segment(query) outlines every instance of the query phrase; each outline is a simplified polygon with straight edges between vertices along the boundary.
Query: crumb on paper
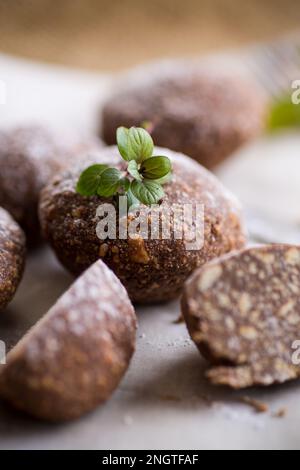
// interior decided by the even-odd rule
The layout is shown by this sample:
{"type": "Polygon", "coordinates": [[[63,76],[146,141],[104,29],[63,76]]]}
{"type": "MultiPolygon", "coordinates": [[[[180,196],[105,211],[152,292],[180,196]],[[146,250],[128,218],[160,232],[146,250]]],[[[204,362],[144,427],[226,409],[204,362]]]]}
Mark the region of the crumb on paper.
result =
{"type": "Polygon", "coordinates": [[[257,413],[267,413],[269,410],[269,406],[265,403],[263,402],[247,396],[244,396],[239,398],[239,401],[244,404],[251,406],[257,413]]]}
{"type": "Polygon", "coordinates": [[[273,417],[278,418],[282,418],[286,417],[287,413],[287,408],[283,407],[281,408],[279,408],[273,415],[273,417]]]}

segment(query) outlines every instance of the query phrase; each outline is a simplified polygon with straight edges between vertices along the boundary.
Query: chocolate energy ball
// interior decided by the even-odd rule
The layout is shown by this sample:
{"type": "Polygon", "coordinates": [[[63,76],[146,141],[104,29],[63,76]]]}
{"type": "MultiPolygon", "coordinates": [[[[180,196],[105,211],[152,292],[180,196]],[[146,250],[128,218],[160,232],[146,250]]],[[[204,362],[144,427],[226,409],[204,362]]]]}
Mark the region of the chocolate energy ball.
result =
{"type": "Polygon", "coordinates": [[[64,421],[76,418],[107,400],[118,385],[127,369],[135,347],[136,317],[126,291],[114,274],[99,260],[77,280],[38,323],[30,330],[7,356],[7,364],[0,367],[0,396],[17,408],[38,418],[50,421],[64,421]]]}
{"type": "Polygon", "coordinates": [[[3,310],[12,299],[16,291],[22,276],[25,262],[25,237],[20,227],[4,209],[0,208],[0,311],[3,310]]]}
{"type": "Polygon", "coordinates": [[[257,136],[264,126],[265,114],[265,101],[254,84],[232,74],[211,70],[207,70],[178,64],[177,69],[173,66],[168,73],[165,69],[161,74],[155,73],[152,80],[146,77],[146,73],[151,74],[151,70],[147,69],[138,79],[132,79],[128,84],[120,85],[121,90],[110,97],[104,106],[101,119],[101,129],[100,133],[107,144],[115,144],[115,137],[116,129],[120,126],[140,126],[144,122],[149,122],[153,138],[157,145],[181,152],[191,157],[206,167],[210,169],[223,161],[243,144],[257,136]]]}
{"type": "Polygon", "coordinates": [[[282,383],[300,377],[299,355],[300,349],[300,247],[285,245],[267,245],[247,249],[224,256],[207,264],[195,272],[186,284],[182,300],[182,311],[191,336],[201,353],[207,358],[211,365],[207,373],[209,380],[215,385],[226,385],[236,389],[259,385],[266,386],[277,383],[282,383]]]}
{"type": "Polygon", "coordinates": [[[0,132],[0,205],[10,212],[14,218],[23,228],[27,236],[27,240],[32,246],[39,239],[40,234],[37,210],[40,190],[44,187],[55,173],[79,157],[83,151],[87,150],[88,146],[99,149],[100,145],[76,141],[72,138],[65,142],[42,127],[31,126],[17,128],[4,132],[0,132]]]}
{"type": "MultiPolygon", "coordinates": [[[[151,236],[150,229],[146,235],[137,233],[134,237],[127,236],[123,239],[116,234],[116,239],[99,239],[96,232],[97,220],[96,211],[100,204],[114,202],[110,199],[104,199],[97,196],[85,197],[76,192],[76,184],[83,169],[89,166],[86,161],[84,166],[69,169],[55,177],[52,182],[41,192],[40,217],[43,234],[54,250],[58,258],[66,268],[75,274],[79,274],[100,258],[114,271],[126,288],[132,301],[144,303],[164,301],[174,298],[180,294],[184,282],[193,270],[215,257],[244,246],[245,235],[239,206],[235,200],[223,187],[214,176],[190,158],[166,149],[156,148],[155,154],[169,156],[173,165],[172,181],[164,185],[165,196],[159,208],[160,222],[167,221],[167,237],[161,231],[156,238],[151,236]],[[204,206],[204,218],[199,232],[203,227],[203,245],[191,248],[183,237],[176,237],[175,226],[181,216],[176,217],[175,211],[168,220],[168,207],[189,205],[195,207],[196,203],[204,206]]],[[[122,162],[116,147],[108,147],[92,158],[93,162],[104,163],[121,168],[122,162]]],[[[139,209],[140,217],[145,215],[149,224],[153,221],[153,214],[148,214],[149,208],[141,205],[139,209]]],[[[127,223],[132,222],[132,214],[128,214],[127,223]]]]}

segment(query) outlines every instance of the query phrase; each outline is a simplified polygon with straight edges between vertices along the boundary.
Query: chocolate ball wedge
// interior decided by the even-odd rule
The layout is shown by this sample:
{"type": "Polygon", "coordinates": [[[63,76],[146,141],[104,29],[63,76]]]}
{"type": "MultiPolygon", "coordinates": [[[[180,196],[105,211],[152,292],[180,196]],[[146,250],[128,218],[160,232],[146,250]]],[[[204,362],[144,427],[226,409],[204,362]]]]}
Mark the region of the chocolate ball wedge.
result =
{"type": "Polygon", "coordinates": [[[51,421],[64,421],[76,418],[93,409],[108,399],[119,383],[127,369],[134,350],[136,325],[135,313],[124,288],[114,274],[100,260],[84,273],[56,303],[48,312],[21,340],[8,354],[6,365],[0,366],[0,396],[15,407],[40,419],[51,421]]]}

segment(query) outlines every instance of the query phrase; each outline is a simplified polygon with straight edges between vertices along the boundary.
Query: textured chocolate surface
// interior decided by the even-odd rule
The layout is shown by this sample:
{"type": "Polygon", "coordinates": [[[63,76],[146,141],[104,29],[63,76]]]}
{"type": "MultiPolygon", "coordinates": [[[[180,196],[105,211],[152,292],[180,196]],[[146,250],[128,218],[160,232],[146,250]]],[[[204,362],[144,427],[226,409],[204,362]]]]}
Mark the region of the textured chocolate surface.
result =
{"type": "Polygon", "coordinates": [[[25,237],[20,227],[4,209],[0,208],[0,311],[6,307],[13,297],[21,279],[25,262],[25,237]]]}
{"type": "Polygon", "coordinates": [[[228,385],[234,388],[241,388],[257,385],[267,386],[276,383],[280,383],[300,377],[300,366],[293,363],[292,358],[294,341],[300,340],[300,247],[285,245],[270,245],[246,249],[241,252],[223,257],[208,264],[196,272],[186,284],[182,302],[182,309],[190,334],[200,351],[213,364],[207,374],[211,382],[220,385],[228,385]]]}
{"type": "MultiPolygon", "coordinates": [[[[78,158],[82,150],[87,150],[84,143],[72,141],[62,142],[48,130],[37,126],[27,126],[0,133],[0,205],[9,211],[26,232],[28,242],[34,245],[40,234],[37,211],[40,190],[44,187],[55,173],[71,162],[73,158],[78,158]]],[[[96,146],[96,143],[87,143],[86,145],[96,146]]]]}
{"type": "MultiPolygon", "coordinates": [[[[43,232],[61,262],[73,273],[79,274],[100,257],[115,272],[127,289],[131,299],[136,302],[155,302],[168,300],[178,296],[186,279],[196,267],[219,255],[244,246],[245,236],[239,206],[235,200],[223,187],[214,176],[188,157],[165,149],[157,148],[154,153],[170,157],[173,163],[173,180],[164,186],[165,192],[164,204],[169,205],[173,204],[198,203],[204,205],[204,246],[197,250],[188,250],[184,240],[174,238],[174,218],[170,219],[171,239],[144,239],[140,238],[132,239],[100,240],[96,233],[96,209],[103,200],[98,197],[83,197],[76,193],[75,189],[81,170],[87,166],[71,169],[57,176],[42,192],[40,208],[40,216],[43,232]]],[[[92,160],[113,165],[121,165],[121,159],[115,146],[101,150],[101,152],[92,160]]],[[[141,206],[141,212],[146,211],[147,207],[141,206]]],[[[164,217],[163,206],[161,206],[162,217],[164,217]]]]}
{"type": "Polygon", "coordinates": [[[114,274],[99,260],[77,280],[38,323],[30,330],[7,356],[7,364],[0,367],[0,395],[16,407],[38,418],[53,421],[62,421],[75,418],[92,409],[106,400],[117,386],[128,367],[135,345],[136,320],[134,310],[124,288],[114,274]]]}
{"type": "Polygon", "coordinates": [[[117,127],[122,126],[130,127],[134,125],[139,126],[145,121],[151,122],[153,126],[153,139],[156,144],[185,154],[193,158],[208,168],[212,168],[221,162],[243,144],[259,134],[264,125],[265,105],[264,101],[254,84],[236,76],[218,71],[206,70],[199,70],[194,67],[179,64],[177,70],[173,68],[167,73],[155,74],[153,79],[142,75],[140,81],[136,80],[133,84],[125,85],[107,101],[103,109],[101,135],[108,144],[115,144],[115,134],[117,127]]]}

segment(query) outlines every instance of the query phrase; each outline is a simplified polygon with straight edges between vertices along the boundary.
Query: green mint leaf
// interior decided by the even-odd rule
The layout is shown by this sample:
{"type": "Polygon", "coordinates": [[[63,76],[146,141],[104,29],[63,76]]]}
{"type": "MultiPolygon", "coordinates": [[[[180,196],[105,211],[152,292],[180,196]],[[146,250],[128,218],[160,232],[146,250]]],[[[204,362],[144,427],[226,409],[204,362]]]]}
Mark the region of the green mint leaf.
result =
{"type": "Polygon", "coordinates": [[[143,162],[141,169],[141,174],[147,179],[156,180],[164,177],[170,173],[172,168],[170,158],[163,156],[156,156],[149,158],[143,162]]]}
{"type": "Polygon", "coordinates": [[[271,104],[267,124],[267,128],[271,133],[280,129],[296,127],[300,127],[300,105],[292,103],[290,95],[286,95],[276,100],[271,104]]]}
{"type": "Polygon", "coordinates": [[[148,180],[144,180],[141,182],[135,180],[131,184],[130,189],[134,196],[141,202],[146,205],[150,205],[158,203],[164,196],[164,192],[162,186],[155,182],[148,180]]]}
{"type": "Polygon", "coordinates": [[[131,160],[128,165],[128,167],[127,169],[130,175],[135,179],[139,181],[143,181],[141,180],[143,179],[139,171],[139,167],[137,162],[135,160],[131,160]]]}
{"type": "Polygon", "coordinates": [[[130,160],[128,156],[128,147],[129,131],[127,128],[123,127],[118,127],[116,135],[117,139],[117,143],[118,149],[121,155],[124,160],[128,161],[130,160]]]}
{"type": "Polygon", "coordinates": [[[171,172],[169,173],[165,176],[164,177],[153,180],[152,181],[159,183],[161,185],[163,185],[169,183],[172,179],[172,174],[171,172]]]}
{"type": "Polygon", "coordinates": [[[76,187],[76,191],[80,194],[84,196],[91,196],[96,195],[99,186],[102,173],[109,167],[107,165],[99,164],[94,164],[83,171],[80,176],[76,187]]]}
{"type": "Polygon", "coordinates": [[[114,168],[108,168],[102,173],[99,186],[97,192],[99,196],[108,197],[112,196],[113,195],[117,192],[120,185],[120,181],[122,180],[122,173],[118,170],[114,168]]]}
{"type": "Polygon", "coordinates": [[[120,187],[122,187],[126,193],[129,190],[130,186],[130,182],[128,178],[125,177],[120,180],[120,187]]]}
{"type": "Polygon", "coordinates": [[[141,128],[131,127],[128,132],[128,148],[127,150],[128,160],[135,160],[139,163],[151,157],[153,152],[154,146],[153,141],[149,133],[145,129],[141,128]]]}
{"type": "Polygon", "coordinates": [[[133,208],[135,208],[139,206],[139,201],[133,194],[131,189],[130,188],[127,192],[126,197],[127,195],[127,201],[128,209],[133,208]]]}

